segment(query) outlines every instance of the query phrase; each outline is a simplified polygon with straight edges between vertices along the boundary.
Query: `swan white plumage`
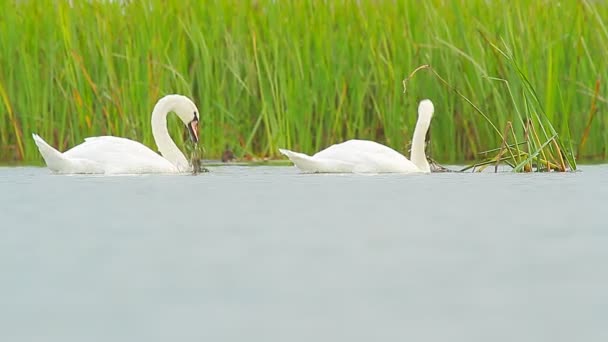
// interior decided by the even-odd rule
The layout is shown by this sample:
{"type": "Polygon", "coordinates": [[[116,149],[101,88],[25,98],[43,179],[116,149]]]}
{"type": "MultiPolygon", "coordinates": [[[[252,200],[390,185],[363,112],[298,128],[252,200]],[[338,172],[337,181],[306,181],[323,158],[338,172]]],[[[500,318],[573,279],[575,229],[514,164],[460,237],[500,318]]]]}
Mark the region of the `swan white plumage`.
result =
{"type": "Polygon", "coordinates": [[[185,156],[178,148],[168,133],[167,124],[167,113],[174,112],[186,124],[192,140],[198,143],[198,129],[199,113],[195,104],[187,97],[180,95],[167,95],[159,100],[153,110],[151,117],[152,133],[160,155],[138,142],[124,138],[112,136],[87,137],[84,142],[62,153],[49,145],[37,134],[33,134],[33,138],[49,169],[56,173],[69,174],[131,174],[154,173],[175,173],[190,172],[192,168],[185,156]]]}
{"type": "Polygon", "coordinates": [[[302,171],[309,173],[392,173],[431,172],[425,153],[425,139],[434,111],[433,103],[429,99],[420,101],[418,109],[418,118],[413,136],[411,150],[411,161],[398,152],[391,148],[372,141],[360,140],[351,140],[338,144],[333,145],[311,156],[305,154],[282,149],[278,150],[287,157],[302,171]]]}

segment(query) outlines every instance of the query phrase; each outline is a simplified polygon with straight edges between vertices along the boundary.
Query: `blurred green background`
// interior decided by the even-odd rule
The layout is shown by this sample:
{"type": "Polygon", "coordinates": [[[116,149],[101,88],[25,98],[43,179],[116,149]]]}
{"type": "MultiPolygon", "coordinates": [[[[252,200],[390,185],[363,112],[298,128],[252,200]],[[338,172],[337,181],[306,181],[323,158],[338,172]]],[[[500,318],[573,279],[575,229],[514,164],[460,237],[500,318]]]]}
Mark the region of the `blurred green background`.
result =
{"type": "MultiPolygon", "coordinates": [[[[418,100],[430,98],[437,108],[432,125],[431,157],[442,162],[462,162],[475,159],[478,152],[500,146],[501,139],[489,122],[501,129],[511,120],[519,135],[523,125],[519,115],[528,105],[524,84],[497,48],[510,54],[534,88],[546,116],[562,139],[566,139],[581,160],[602,162],[607,156],[608,3],[604,1],[483,1],[479,0],[431,1],[270,1],[214,1],[162,0],[118,1],[4,0],[0,28],[0,161],[41,162],[30,134],[35,132],[62,151],[93,135],[117,135],[134,139],[154,147],[149,121],[154,103],[165,94],[179,93],[192,97],[202,114],[201,138],[208,158],[218,158],[227,146],[239,157],[277,157],[279,146],[309,153],[349,138],[372,139],[406,153],[414,128],[418,100]],[[433,68],[420,70],[408,82],[405,94],[402,81],[419,66],[428,64],[433,68]],[[488,116],[488,121],[462,97],[466,98],[488,116]]],[[[183,124],[170,119],[172,135],[182,144],[183,124]]]]}

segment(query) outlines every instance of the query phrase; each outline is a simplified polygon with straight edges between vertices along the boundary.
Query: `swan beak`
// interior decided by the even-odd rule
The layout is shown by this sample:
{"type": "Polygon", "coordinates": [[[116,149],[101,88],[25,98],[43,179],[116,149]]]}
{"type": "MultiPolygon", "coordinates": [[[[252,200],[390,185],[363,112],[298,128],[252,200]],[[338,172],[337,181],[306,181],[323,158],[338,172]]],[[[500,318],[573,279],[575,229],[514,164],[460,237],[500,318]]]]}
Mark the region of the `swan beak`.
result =
{"type": "Polygon", "coordinates": [[[198,130],[198,119],[196,118],[186,125],[190,134],[190,137],[193,142],[198,143],[199,139],[198,130]]]}

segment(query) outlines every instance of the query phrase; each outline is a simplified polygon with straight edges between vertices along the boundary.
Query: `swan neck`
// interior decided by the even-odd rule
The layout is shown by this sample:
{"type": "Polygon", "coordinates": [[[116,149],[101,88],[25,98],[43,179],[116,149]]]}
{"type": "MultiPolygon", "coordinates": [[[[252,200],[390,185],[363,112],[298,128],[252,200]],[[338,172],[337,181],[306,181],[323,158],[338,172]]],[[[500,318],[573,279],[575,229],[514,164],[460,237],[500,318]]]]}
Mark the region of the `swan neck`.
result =
{"type": "Polygon", "coordinates": [[[430,125],[430,120],[426,120],[425,118],[419,116],[414,132],[412,141],[411,154],[411,160],[421,171],[426,172],[430,172],[430,166],[428,163],[425,152],[425,140],[427,131],[430,125]]]}
{"type": "Polygon", "coordinates": [[[168,101],[160,100],[154,108],[151,119],[152,133],[156,144],[161,155],[175,166],[180,171],[187,171],[189,168],[189,164],[185,156],[179,149],[170,136],[167,127],[167,116],[170,111],[172,111],[172,104],[168,101]]]}

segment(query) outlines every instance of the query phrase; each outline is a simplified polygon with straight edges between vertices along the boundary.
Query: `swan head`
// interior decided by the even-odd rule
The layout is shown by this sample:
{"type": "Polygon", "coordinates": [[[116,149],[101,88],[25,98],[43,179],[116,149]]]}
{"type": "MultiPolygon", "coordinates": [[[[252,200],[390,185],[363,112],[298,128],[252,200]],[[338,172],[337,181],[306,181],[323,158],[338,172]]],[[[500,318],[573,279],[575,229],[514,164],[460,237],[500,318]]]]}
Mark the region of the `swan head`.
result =
{"type": "Polygon", "coordinates": [[[162,99],[159,102],[164,100],[170,103],[169,104],[170,110],[174,112],[183,122],[186,126],[189,132],[191,140],[196,143],[198,142],[199,138],[199,133],[198,126],[200,115],[199,117],[199,112],[194,102],[187,97],[182,95],[167,95],[162,99]]]}

